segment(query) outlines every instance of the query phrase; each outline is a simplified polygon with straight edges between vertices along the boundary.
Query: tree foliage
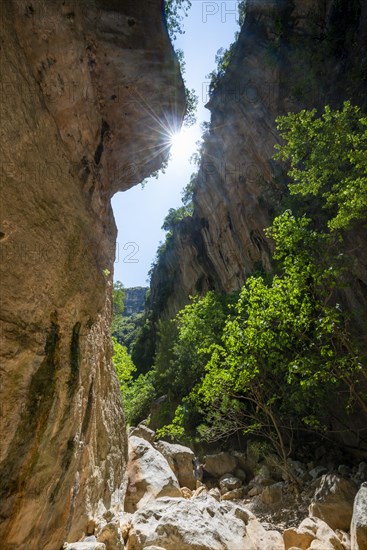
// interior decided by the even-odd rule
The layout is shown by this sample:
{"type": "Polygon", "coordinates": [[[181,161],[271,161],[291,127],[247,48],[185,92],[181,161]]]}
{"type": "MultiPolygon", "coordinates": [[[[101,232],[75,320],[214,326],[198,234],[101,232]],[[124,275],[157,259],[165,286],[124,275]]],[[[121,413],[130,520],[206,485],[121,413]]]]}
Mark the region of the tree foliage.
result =
{"type": "Polygon", "coordinates": [[[155,390],[152,381],[152,373],[141,374],[136,378],[133,377],[137,370],[126,348],[120,344],[113,338],[114,353],[113,358],[113,364],[115,368],[119,383],[124,407],[125,417],[128,425],[133,425],[146,418],[149,414],[151,402],[155,399],[155,390]]]}
{"type": "Polygon", "coordinates": [[[213,292],[186,307],[176,316],[177,334],[171,348],[173,354],[171,380],[178,381],[187,393],[181,400],[172,422],[160,432],[181,438],[192,421],[192,410],[196,411],[197,428],[202,437],[215,441],[237,432],[261,434],[269,439],[286,466],[287,455],[291,452],[293,434],[305,431],[315,431],[327,435],[334,412],[329,397],[338,394],[347,410],[357,407],[367,413],[366,397],[363,393],[366,375],[363,359],[349,332],[347,318],[338,300],[338,290],[343,283],[345,267],[340,249],[344,233],[354,222],[365,220],[365,120],[359,110],[346,103],[342,110],[333,112],[327,107],[323,116],[316,120],[314,111],[303,111],[297,115],[290,115],[277,120],[287,145],[280,148],[279,158],[291,160],[291,192],[297,192],[302,210],[302,196],[311,193],[323,201],[329,217],[326,226],[304,215],[296,216],[289,210],[276,217],[266,234],[275,243],[273,256],[275,271],[271,277],[260,275],[248,277],[233,310],[218,310],[218,298],[213,292]]]}
{"type": "Polygon", "coordinates": [[[191,6],[191,0],[164,0],[165,10],[165,15],[167,26],[168,31],[172,40],[176,40],[177,34],[183,34],[182,23],[188,12],[191,6]]]}
{"type": "Polygon", "coordinates": [[[282,146],[278,146],[279,152],[275,158],[289,161],[290,167],[288,173],[292,181],[289,187],[291,194],[313,195],[323,199],[323,207],[330,212],[329,229],[336,230],[349,228],[354,221],[366,218],[367,212],[367,117],[363,115],[360,109],[347,101],[340,110],[332,110],[326,105],[323,115],[317,116],[316,108],[310,111],[304,110],[278,119],[278,126],[281,135],[286,143],[282,146]]]}

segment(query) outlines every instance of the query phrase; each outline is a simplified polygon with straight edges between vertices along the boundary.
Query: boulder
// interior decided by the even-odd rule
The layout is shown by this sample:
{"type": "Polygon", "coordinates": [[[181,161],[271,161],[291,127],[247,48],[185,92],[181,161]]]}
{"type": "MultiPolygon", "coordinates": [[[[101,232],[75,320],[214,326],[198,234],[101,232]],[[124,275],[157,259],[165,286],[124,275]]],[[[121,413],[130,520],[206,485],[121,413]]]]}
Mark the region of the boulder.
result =
{"type": "Polygon", "coordinates": [[[319,486],[316,490],[310,505],[309,510],[310,516],[319,518],[326,522],[332,529],[341,529],[345,531],[349,530],[353,511],[353,505],[357,490],[355,484],[350,480],[342,478],[334,474],[322,475],[319,486]]]}
{"type": "Polygon", "coordinates": [[[238,478],[232,475],[233,474],[225,473],[219,480],[219,487],[221,491],[222,494],[226,493],[226,492],[238,489],[242,486],[242,481],[238,478]]]}
{"type": "Polygon", "coordinates": [[[277,483],[265,487],[261,494],[261,499],[264,504],[269,505],[277,504],[281,502],[283,497],[283,483],[277,483]]]}
{"type": "Polygon", "coordinates": [[[234,476],[238,478],[244,483],[246,482],[248,476],[247,475],[245,471],[241,468],[236,468],[234,471],[234,476]]]}
{"type": "MultiPolygon", "coordinates": [[[[206,493],[193,500],[166,498],[159,498],[155,501],[148,504],[134,514],[132,521],[132,527],[127,545],[127,550],[142,550],[148,546],[161,546],[166,550],[258,550],[246,536],[246,524],[253,515],[243,507],[230,502],[220,503],[206,493]]],[[[271,546],[264,546],[263,548],[274,548],[271,546]]]]}
{"type": "Polygon", "coordinates": [[[318,518],[306,518],[300,525],[298,528],[285,529],[283,535],[285,550],[288,550],[293,547],[303,550],[313,549],[324,550],[344,550],[345,548],[337,534],[323,521],[318,518]]]}
{"type": "Polygon", "coordinates": [[[169,443],[164,441],[155,442],[155,448],[165,457],[173,472],[176,476],[181,487],[187,487],[193,491],[196,487],[196,478],[194,472],[194,462],[195,456],[193,452],[190,448],[181,445],[169,443]]]}
{"type": "Polygon", "coordinates": [[[250,487],[249,485],[248,496],[251,497],[257,496],[261,494],[263,490],[263,487],[258,483],[256,483],[251,486],[250,487]]]}
{"type": "Polygon", "coordinates": [[[283,536],[279,532],[271,530],[267,531],[256,518],[251,518],[248,522],[246,529],[246,545],[237,549],[245,550],[249,549],[264,550],[284,550],[283,536]]]}
{"type": "Polygon", "coordinates": [[[63,547],[63,550],[106,550],[106,548],[105,544],[96,542],[88,542],[82,541],[84,542],[69,543],[65,543],[63,547]]]}
{"type": "Polygon", "coordinates": [[[309,474],[307,470],[307,466],[303,463],[299,461],[290,459],[288,459],[287,462],[288,467],[293,476],[301,480],[305,480],[305,479],[309,478],[309,474]]]}
{"type": "Polygon", "coordinates": [[[129,433],[129,437],[134,436],[139,437],[146,440],[147,441],[152,444],[154,442],[155,436],[155,431],[150,429],[144,424],[140,424],[136,427],[134,427],[130,428],[129,433]]]}
{"type": "Polygon", "coordinates": [[[367,481],[367,463],[365,462],[361,462],[358,467],[358,471],[357,472],[356,477],[359,482],[363,482],[367,481]]]}
{"type": "Polygon", "coordinates": [[[208,455],[204,457],[204,463],[203,467],[205,471],[214,477],[218,477],[218,478],[227,473],[233,473],[237,466],[237,461],[235,457],[226,452],[222,452],[217,454],[212,455],[208,455]]]}
{"type": "Polygon", "coordinates": [[[243,496],[243,489],[241,488],[236,488],[236,489],[226,492],[221,496],[221,500],[237,500],[242,498],[243,496]]]}
{"type": "Polygon", "coordinates": [[[361,485],[354,502],[352,519],[351,524],[351,550],[362,550],[367,549],[367,484],[366,482],[361,485]]]}
{"type": "Polygon", "coordinates": [[[126,512],[134,512],[154,499],[162,496],[181,497],[178,481],[167,461],[151,444],[144,439],[133,436],[129,438],[129,458],[127,470],[128,478],[128,485],[124,503],[126,512]]]}
{"type": "Polygon", "coordinates": [[[105,543],[107,550],[123,550],[125,547],[123,538],[119,523],[117,519],[108,523],[103,527],[97,537],[99,543],[105,543]]]}
{"type": "Polygon", "coordinates": [[[271,475],[270,471],[267,465],[263,464],[264,465],[261,465],[257,472],[256,476],[251,480],[249,484],[249,488],[258,484],[262,486],[272,485],[275,482],[271,475]]]}
{"type": "Polygon", "coordinates": [[[312,529],[306,524],[305,526],[303,521],[298,528],[291,528],[284,531],[283,535],[285,550],[295,547],[301,550],[307,550],[312,542],[315,538],[315,533],[313,527],[312,529]]]}

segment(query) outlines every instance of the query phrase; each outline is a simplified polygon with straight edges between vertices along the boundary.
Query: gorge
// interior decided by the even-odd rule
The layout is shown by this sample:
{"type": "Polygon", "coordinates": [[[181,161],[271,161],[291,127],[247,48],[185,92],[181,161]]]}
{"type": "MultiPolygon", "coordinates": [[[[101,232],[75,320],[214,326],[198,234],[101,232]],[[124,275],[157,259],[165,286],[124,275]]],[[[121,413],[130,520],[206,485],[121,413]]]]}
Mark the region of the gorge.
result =
{"type": "MultiPolygon", "coordinates": [[[[98,522],[122,514],[127,483],[128,441],[120,388],[113,364],[110,332],[116,231],[110,200],[115,192],[128,189],[160,168],[168,153],[160,119],[169,120],[172,127],[180,127],[185,111],[185,89],[166,28],[160,0],[27,0],[3,0],[1,22],[1,217],[0,238],[1,260],[1,368],[0,540],[4,549],[59,550],[66,540],[71,543],[93,533],[98,522]]],[[[204,140],[193,190],[193,214],[177,222],[152,273],[145,330],[140,337],[140,372],[146,373],[154,363],[159,322],[171,320],[192,295],[215,291],[224,295],[240,289],[250,275],[258,271],[271,275],[273,243],[263,233],[286,202],[286,172],[274,159],[274,145],[281,141],[274,120],[280,115],[327,104],[338,109],[347,100],[367,109],[367,2],[363,0],[247,0],[245,20],[225,71],[213,84],[210,100],[211,122],[204,140]]],[[[350,313],[352,329],[366,357],[367,289],[367,261],[365,218],[349,233],[340,251],[349,257],[351,285],[340,293],[341,305],[350,313]]],[[[359,409],[345,419],[346,427],[335,426],[335,441],[360,461],[367,456],[366,413],[359,409]]],[[[363,469],[354,468],[353,475],[361,485],[363,469]]],[[[113,546],[106,542],[107,550],[125,547],[122,539],[113,546]]],[[[134,441],[146,452],[153,452],[148,445],[134,441]]],[[[131,539],[129,548],[139,548],[140,541],[131,539]]],[[[174,479],[173,497],[181,495],[174,479]]],[[[229,512],[242,517],[241,506],[229,512]]],[[[275,536],[277,547],[282,548],[282,537],[275,536]]]]}

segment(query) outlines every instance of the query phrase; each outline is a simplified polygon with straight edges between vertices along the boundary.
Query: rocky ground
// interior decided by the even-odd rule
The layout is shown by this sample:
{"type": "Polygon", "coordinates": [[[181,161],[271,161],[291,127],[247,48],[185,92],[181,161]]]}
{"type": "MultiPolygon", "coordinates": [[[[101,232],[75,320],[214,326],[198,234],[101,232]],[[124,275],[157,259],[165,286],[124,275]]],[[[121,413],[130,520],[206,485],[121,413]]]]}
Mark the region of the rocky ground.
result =
{"type": "Polygon", "coordinates": [[[262,460],[250,447],[247,452],[223,452],[206,456],[202,465],[188,447],[155,440],[155,433],[143,424],[130,431],[127,482],[123,513],[118,518],[108,511],[100,518],[91,520],[86,528],[84,540],[74,543],[65,543],[64,550],[188,550],[367,550],[367,461],[352,468],[342,464],[332,468],[323,465],[289,460],[287,476],[275,460],[262,460]]]}

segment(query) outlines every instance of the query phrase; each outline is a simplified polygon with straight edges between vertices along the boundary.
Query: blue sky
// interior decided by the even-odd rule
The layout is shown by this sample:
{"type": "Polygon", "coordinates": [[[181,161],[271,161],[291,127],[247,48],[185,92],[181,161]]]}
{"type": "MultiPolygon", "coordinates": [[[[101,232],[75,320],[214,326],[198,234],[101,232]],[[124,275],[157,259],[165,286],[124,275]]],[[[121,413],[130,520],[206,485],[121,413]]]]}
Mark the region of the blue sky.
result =
{"type": "Polygon", "coordinates": [[[188,183],[191,175],[195,170],[195,166],[189,163],[189,158],[197,148],[196,143],[201,136],[200,123],[209,120],[210,114],[204,106],[207,101],[208,80],[206,76],[215,68],[215,56],[218,49],[229,45],[233,41],[235,33],[239,28],[235,12],[238,3],[233,1],[215,2],[200,0],[192,0],[192,6],[184,23],[185,34],[177,37],[175,47],[180,48],[184,51],[186,66],[185,78],[188,88],[194,88],[199,98],[197,114],[197,124],[187,131],[185,141],[180,143],[172,152],[172,156],[165,174],[160,174],[158,179],[150,178],[144,188],[140,185],[136,186],[128,191],[116,194],[112,202],[118,233],[114,279],[122,281],[125,287],[148,286],[148,272],[154,259],[159,242],[164,240],[165,234],[161,227],[169,208],[181,206],[181,191],[188,183]]]}

